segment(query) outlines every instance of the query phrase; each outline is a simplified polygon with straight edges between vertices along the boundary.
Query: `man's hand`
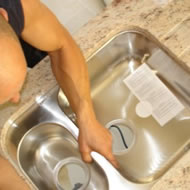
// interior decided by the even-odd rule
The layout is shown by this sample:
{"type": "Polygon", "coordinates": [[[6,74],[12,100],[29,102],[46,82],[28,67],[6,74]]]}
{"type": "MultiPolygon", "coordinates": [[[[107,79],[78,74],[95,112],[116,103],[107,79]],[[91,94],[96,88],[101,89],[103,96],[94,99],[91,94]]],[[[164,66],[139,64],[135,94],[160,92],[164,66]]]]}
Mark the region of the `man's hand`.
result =
{"type": "Polygon", "coordinates": [[[84,124],[80,123],[79,137],[78,142],[79,140],[79,147],[81,154],[82,157],[85,162],[91,162],[92,160],[91,154],[89,154],[93,151],[95,151],[99,153],[105,157],[114,167],[118,168],[118,164],[112,152],[112,136],[108,130],[109,129],[104,128],[96,119],[92,121],[92,120],[87,119],[84,124]]]}

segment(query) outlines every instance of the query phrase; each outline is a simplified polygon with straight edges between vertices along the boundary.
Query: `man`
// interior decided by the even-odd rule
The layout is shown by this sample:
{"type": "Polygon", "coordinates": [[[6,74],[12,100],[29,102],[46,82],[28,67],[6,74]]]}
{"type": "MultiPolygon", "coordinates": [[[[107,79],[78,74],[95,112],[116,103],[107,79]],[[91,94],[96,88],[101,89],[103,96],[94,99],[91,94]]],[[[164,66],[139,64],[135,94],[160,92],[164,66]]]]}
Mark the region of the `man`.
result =
{"type": "MultiPolygon", "coordinates": [[[[54,15],[39,0],[0,0],[0,105],[8,101],[18,102],[20,98],[20,92],[26,76],[27,70],[26,61],[15,32],[25,41],[34,47],[43,51],[47,51],[50,57],[52,69],[58,83],[66,95],[69,101],[71,106],[77,117],[77,124],[79,128],[79,150],[84,161],[91,163],[92,159],[90,154],[92,150],[98,152],[101,154],[117,168],[117,162],[112,153],[112,137],[108,130],[103,127],[97,120],[94,112],[90,95],[90,90],[87,70],[85,61],[80,50],[69,34],[58,21],[54,15]]],[[[2,166],[0,164],[0,172],[2,166]]],[[[7,186],[7,189],[12,189],[7,186]]]]}

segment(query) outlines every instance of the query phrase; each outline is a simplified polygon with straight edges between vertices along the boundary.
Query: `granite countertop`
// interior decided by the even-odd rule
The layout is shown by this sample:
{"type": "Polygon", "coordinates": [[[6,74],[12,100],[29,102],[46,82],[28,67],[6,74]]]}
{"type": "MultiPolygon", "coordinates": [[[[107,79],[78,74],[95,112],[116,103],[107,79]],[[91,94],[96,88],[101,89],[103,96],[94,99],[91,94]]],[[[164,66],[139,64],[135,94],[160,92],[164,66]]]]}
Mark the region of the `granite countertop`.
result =
{"type": "MultiPolygon", "coordinates": [[[[152,34],[162,43],[168,48],[185,64],[190,67],[190,62],[187,61],[190,59],[190,37],[189,33],[190,29],[190,0],[122,0],[117,5],[117,3],[106,8],[105,11],[93,19],[87,24],[81,28],[79,32],[75,34],[74,38],[81,48],[86,58],[87,58],[100,47],[109,39],[114,35],[130,26],[135,26],[140,27],[148,31],[152,34]]],[[[4,124],[11,115],[16,112],[17,113],[21,107],[29,102],[34,101],[35,97],[43,94],[57,84],[51,71],[49,58],[47,57],[31,70],[29,72],[22,93],[22,100],[18,105],[8,104],[0,106],[0,123],[1,141],[4,134],[4,124]]],[[[188,190],[190,186],[190,150],[164,175],[152,189],[153,190],[188,190]]],[[[1,143],[0,154],[3,154],[1,143]]]]}

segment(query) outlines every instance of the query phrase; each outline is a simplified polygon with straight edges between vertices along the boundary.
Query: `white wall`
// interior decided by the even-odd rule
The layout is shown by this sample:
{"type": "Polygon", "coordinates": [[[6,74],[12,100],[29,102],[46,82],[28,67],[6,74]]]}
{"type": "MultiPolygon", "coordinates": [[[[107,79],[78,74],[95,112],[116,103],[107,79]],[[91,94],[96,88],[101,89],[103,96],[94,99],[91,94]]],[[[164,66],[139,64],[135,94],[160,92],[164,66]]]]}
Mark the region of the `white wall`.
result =
{"type": "Polygon", "coordinates": [[[45,4],[46,4],[49,9],[51,9],[58,18],[61,23],[69,30],[71,34],[75,33],[81,26],[85,24],[92,18],[102,11],[104,7],[104,3],[103,0],[40,0],[45,4]]]}

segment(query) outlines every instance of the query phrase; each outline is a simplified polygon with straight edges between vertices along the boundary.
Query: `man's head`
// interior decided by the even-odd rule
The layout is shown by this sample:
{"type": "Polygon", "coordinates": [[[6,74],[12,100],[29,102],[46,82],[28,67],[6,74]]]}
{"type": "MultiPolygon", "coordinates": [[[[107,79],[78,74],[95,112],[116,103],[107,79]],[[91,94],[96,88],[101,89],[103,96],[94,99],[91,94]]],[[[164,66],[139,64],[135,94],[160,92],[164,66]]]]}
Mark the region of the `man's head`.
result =
{"type": "Polygon", "coordinates": [[[17,102],[19,101],[20,95],[20,91],[24,82],[24,81],[26,74],[27,69],[26,68],[26,63],[24,55],[18,39],[16,35],[11,27],[8,23],[8,17],[7,13],[4,9],[0,8],[0,104],[2,104],[8,101],[17,102]]]}

